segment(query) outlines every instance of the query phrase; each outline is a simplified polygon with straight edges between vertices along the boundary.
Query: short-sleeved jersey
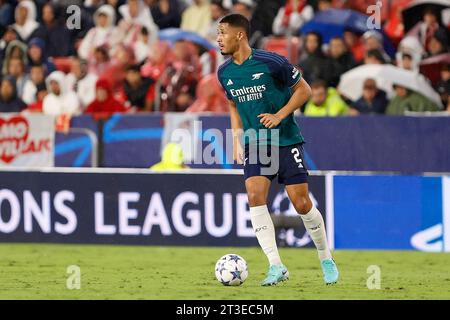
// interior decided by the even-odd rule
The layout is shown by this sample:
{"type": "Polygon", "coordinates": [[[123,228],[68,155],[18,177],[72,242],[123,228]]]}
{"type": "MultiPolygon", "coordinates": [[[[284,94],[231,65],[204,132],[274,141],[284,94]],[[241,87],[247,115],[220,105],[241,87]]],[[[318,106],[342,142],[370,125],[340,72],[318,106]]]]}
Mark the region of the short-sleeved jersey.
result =
{"type": "Polygon", "coordinates": [[[277,144],[281,147],[305,142],[293,115],[288,115],[275,129],[279,129],[279,142],[270,139],[273,129],[266,129],[260,122],[259,114],[266,113],[274,114],[287,104],[292,94],[291,90],[302,78],[301,72],[284,57],[277,54],[256,49],[252,49],[252,54],[240,65],[233,62],[231,57],[218,68],[218,78],[229,99],[235,102],[247,138],[244,144],[277,144]],[[253,128],[256,132],[256,136],[247,132],[253,128]]]}

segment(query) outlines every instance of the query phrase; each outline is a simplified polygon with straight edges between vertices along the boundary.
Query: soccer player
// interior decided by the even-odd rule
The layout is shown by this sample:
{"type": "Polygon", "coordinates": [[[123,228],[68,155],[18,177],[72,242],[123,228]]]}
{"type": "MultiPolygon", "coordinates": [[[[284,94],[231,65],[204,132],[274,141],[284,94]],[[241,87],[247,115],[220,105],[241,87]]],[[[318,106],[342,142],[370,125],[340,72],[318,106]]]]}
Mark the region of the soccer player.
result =
{"type": "Polygon", "coordinates": [[[289,197],[305,226],[317,249],[323,273],[325,284],[332,284],[338,281],[339,273],[327,243],[324,220],[318,209],[314,207],[309,197],[308,184],[308,173],[304,163],[303,146],[304,140],[292,113],[304,104],[311,96],[311,89],[299,70],[289,63],[287,59],[277,54],[251,48],[248,42],[250,23],[244,16],[237,14],[229,14],[219,21],[217,41],[222,55],[232,56],[219,67],[218,78],[229,99],[230,115],[233,137],[233,159],[244,166],[245,185],[249,202],[252,225],[259,243],[268,259],[270,266],[267,276],[262,282],[263,286],[274,285],[287,279],[289,275],[288,271],[281,261],[276,243],[274,226],[267,207],[267,198],[271,182],[277,175],[279,183],[284,184],[289,197]],[[265,145],[266,155],[272,161],[269,165],[260,149],[265,145]],[[270,172],[273,167],[273,161],[278,162],[278,170],[270,172]],[[243,132],[245,149],[241,144],[243,132]],[[257,134],[246,135],[251,131],[257,134]]]}

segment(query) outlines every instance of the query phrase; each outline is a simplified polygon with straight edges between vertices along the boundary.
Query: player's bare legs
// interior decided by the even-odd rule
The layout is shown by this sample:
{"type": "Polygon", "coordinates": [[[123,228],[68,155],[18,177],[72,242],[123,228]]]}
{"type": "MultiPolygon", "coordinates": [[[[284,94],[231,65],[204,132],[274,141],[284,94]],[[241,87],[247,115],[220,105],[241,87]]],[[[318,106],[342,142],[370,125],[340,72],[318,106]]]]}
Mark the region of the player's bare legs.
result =
{"type": "Polygon", "coordinates": [[[323,272],[326,284],[336,283],[338,279],[339,275],[336,265],[333,259],[328,245],[324,221],[320,212],[312,203],[309,196],[308,183],[303,183],[301,184],[287,185],[286,190],[291,201],[294,207],[301,217],[304,223],[306,229],[314,243],[317,249],[323,272]]]}
{"type": "Polygon", "coordinates": [[[271,181],[267,178],[263,176],[254,176],[247,179],[246,178],[245,185],[247,191],[248,199],[250,208],[259,206],[266,205],[271,181]]]}
{"type": "Polygon", "coordinates": [[[276,242],[275,231],[267,206],[267,199],[271,181],[267,178],[262,176],[254,176],[246,179],[245,184],[247,192],[250,209],[251,219],[252,225],[259,243],[264,252],[269,260],[270,268],[266,278],[262,283],[264,286],[277,284],[278,282],[286,280],[289,275],[287,269],[283,265],[280,258],[276,242]]]}

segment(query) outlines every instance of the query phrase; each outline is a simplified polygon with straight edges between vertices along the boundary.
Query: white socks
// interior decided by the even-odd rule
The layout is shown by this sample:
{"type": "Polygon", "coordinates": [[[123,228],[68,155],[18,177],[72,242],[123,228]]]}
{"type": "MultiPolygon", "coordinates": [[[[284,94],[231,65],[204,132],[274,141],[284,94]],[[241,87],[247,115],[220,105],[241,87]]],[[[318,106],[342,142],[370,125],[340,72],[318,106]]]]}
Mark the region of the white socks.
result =
{"type": "Polygon", "coordinates": [[[266,205],[261,205],[263,206],[250,207],[251,222],[257,238],[260,245],[267,257],[270,265],[282,265],[281,260],[279,255],[277,246],[276,242],[274,225],[269,213],[268,209],[266,205]]]}
{"type": "MultiPolygon", "coordinates": [[[[257,238],[260,245],[267,257],[270,265],[282,265],[276,242],[275,231],[273,223],[266,205],[261,205],[263,206],[250,207],[251,222],[257,238]]],[[[305,215],[300,215],[309,234],[317,249],[319,258],[322,261],[326,259],[332,259],[332,256],[328,246],[324,221],[322,216],[318,209],[313,206],[311,210],[305,215]]]]}
{"type": "Polygon", "coordinates": [[[332,259],[332,256],[328,246],[325,227],[324,221],[322,216],[318,209],[314,205],[311,210],[305,215],[300,215],[308,232],[314,243],[318,251],[318,256],[321,261],[327,259],[332,259]]]}

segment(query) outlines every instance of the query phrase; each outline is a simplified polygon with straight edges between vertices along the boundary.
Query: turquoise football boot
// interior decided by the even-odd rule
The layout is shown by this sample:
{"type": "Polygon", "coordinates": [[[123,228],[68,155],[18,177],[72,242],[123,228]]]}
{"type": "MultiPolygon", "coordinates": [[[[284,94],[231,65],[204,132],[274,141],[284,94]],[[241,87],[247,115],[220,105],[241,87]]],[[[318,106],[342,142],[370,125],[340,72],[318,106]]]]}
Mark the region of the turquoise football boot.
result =
{"type": "Polygon", "coordinates": [[[334,260],[332,259],[327,259],[322,261],[321,260],[321,265],[323,273],[324,279],[326,285],[329,285],[337,283],[339,276],[339,272],[336,264],[334,260]]]}
{"type": "Polygon", "coordinates": [[[280,282],[287,280],[289,277],[289,273],[287,269],[284,265],[272,265],[270,267],[266,277],[261,284],[263,286],[270,286],[275,285],[280,282]]]}

